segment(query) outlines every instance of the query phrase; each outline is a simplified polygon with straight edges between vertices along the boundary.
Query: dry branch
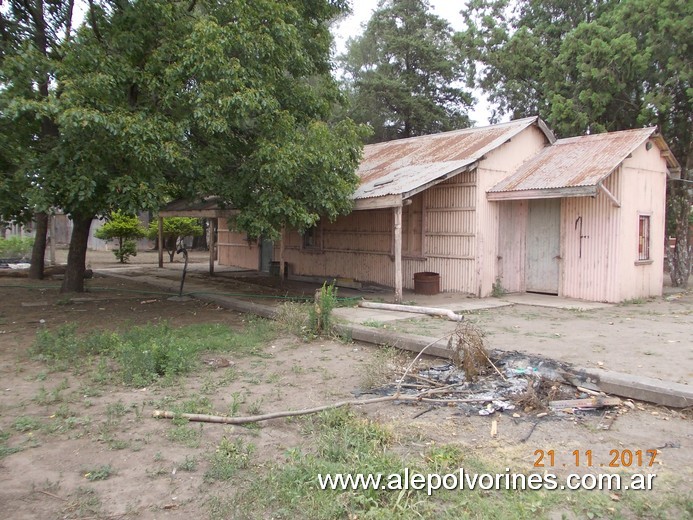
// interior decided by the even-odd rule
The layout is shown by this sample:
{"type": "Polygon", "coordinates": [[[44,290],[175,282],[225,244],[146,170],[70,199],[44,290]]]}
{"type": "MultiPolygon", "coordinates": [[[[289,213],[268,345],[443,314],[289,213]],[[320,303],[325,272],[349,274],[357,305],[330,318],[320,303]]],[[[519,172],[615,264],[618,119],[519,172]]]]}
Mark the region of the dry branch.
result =
{"type": "Polygon", "coordinates": [[[402,401],[447,404],[486,402],[492,400],[487,398],[463,399],[433,399],[422,397],[418,395],[404,395],[394,394],[394,395],[363,400],[350,400],[312,408],[290,411],[285,411],[242,417],[214,416],[216,415],[178,413],[161,410],[154,410],[151,415],[156,418],[164,418],[168,419],[181,418],[194,422],[202,422],[228,424],[236,425],[260,422],[273,419],[313,414],[326,410],[349,406],[360,406],[392,401],[402,401]]]}

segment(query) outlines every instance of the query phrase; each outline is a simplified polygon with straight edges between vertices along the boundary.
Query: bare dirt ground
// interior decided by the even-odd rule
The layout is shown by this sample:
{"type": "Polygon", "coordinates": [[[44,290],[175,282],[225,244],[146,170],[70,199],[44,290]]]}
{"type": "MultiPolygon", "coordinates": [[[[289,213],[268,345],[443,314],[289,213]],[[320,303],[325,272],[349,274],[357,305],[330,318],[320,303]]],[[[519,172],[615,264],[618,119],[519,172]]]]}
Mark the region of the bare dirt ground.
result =
{"type": "MultiPolygon", "coordinates": [[[[242,329],[250,318],[197,300],[173,301],[140,283],[99,277],[88,283],[100,289],[72,299],[58,293],[58,281],[0,280],[0,440],[6,451],[0,455],[0,505],[4,519],[95,518],[208,518],[211,497],[241,493],[248,478],[286,459],[288,449],[310,443],[297,420],[272,420],[253,428],[204,424],[181,427],[169,421],[151,419],[151,411],[191,399],[208,399],[214,412],[246,414],[309,407],[358,396],[385,364],[382,351],[374,347],[323,339],[307,342],[281,332],[251,355],[222,354],[233,364],[216,368],[204,362],[205,354],[196,370],[171,385],[156,384],[142,389],[101,381],[99,370],[54,370],[28,354],[39,330],[56,330],[61,324],[76,323],[80,333],[101,330],[121,331],[133,326],[167,321],[174,327],[204,323],[219,323],[242,329]],[[204,477],[210,458],[224,436],[256,445],[249,471],[228,482],[207,482],[204,477]],[[113,471],[105,480],[92,480],[95,471],[108,464],[113,471]]],[[[651,493],[658,498],[690,494],[692,474],[693,432],[690,411],[672,410],[640,403],[611,410],[607,420],[602,412],[565,418],[537,417],[537,410],[497,413],[487,418],[458,407],[437,407],[415,418],[428,407],[421,405],[387,403],[364,407],[361,413],[396,430],[401,453],[418,452],[433,444],[455,443],[501,467],[523,472],[534,470],[538,450],[556,450],[555,473],[594,471],[598,469],[574,466],[572,450],[590,451],[601,472],[611,459],[609,451],[660,449],[654,467],[628,470],[657,473],[657,484],[651,493]],[[498,432],[495,437],[489,432],[495,419],[498,432]]],[[[589,317],[579,319],[586,331],[593,326],[589,317]]],[[[517,316],[517,320],[538,322],[539,317],[517,316]]],[[[611,340],[605,336],[601,353],[605,355],[611,340]]],[[[492,315],[480,324],[493,330],[492,315]]],[[[507,332],[513,337],[523,337],[522,332],[507,332]]],[[[620,497],[614,496],[612,505],[617,508],[620,497]]],[[[560,321],[549,313],[548,323],[560,321]]],[[[531,339],[553,341],[535,334],[531,339]]],[[[690,358],[681,361],[690,371],[690,358]]],[[[547,516],[561,518],[560,510],[547,516]]],[[[266,517],[261,511],[248,517],[266,517]]],[[[639,305],[627,308],[637,314],[639,305]]],[[[501,326],[514,328],[512,321],[501,326]]]]}

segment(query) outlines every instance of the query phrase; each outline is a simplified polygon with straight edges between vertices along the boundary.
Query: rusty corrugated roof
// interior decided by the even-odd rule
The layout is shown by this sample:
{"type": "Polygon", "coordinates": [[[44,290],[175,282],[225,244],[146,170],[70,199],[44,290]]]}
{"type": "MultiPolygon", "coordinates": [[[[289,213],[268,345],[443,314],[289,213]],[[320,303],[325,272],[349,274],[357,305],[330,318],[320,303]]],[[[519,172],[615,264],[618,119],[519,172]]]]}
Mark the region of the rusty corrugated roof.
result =
{"type": "Polygon", "coordinates": [[[361,179],[361,183],[354,196],[357,199],[405,194],[432,182],[464,169],[479,160],[486,154],[509,140],[527,127],[536,124],[546,133],[550,141],[554,138],[537,116],[490,126],[465,129],[368,145],[364,147],[364,154],[357,173],[361,179]]]}
{"type": "Polygon", "coordinates": [[[566,188],[595,187],[615,170],[633,151],[656,132],[656,127],[646,128],[561,139],[521,165],[516,172],[493,187],[488,193],[512,192],[534,190],[548,190],[566,188]]]}

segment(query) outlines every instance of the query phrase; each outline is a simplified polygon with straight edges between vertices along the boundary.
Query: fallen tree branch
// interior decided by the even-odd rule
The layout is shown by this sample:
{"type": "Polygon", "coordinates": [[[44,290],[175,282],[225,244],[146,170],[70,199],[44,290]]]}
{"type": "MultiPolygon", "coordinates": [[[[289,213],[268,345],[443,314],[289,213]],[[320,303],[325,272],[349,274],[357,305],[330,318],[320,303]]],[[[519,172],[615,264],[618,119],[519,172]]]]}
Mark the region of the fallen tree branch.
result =
{"type": "Polygon", "coordinates": [[[350,400],[312,408],[290,411],[285,411],[242,417],[214,416],[216,415],[178,413],[161,410],[154,410],[151,415],[155,418],[163,418],[167,419],[182,418],[192,422],[201,422],[227,424],[235,425],[253,423],[274,419],[312,414],[327,410],[348,406],[360,406],[392,401],[402,401],[444,404],[451,404],[492,401],[490,398],[460,399],[433,399],[421,397],[417,395],[404,395],[394,394],[394,395],[363,400],[350,400]]]}
{"type": "Polygon", "coordinates": [[[404,312],[424,314],[435,316],[445,317],[452,321],[462,322],[465,316],[457,314],[453,311],[448,309],[427,307],[394,304],[380,303],[365,301],[359,302],[359,307],[366,308],[404,312]]]}

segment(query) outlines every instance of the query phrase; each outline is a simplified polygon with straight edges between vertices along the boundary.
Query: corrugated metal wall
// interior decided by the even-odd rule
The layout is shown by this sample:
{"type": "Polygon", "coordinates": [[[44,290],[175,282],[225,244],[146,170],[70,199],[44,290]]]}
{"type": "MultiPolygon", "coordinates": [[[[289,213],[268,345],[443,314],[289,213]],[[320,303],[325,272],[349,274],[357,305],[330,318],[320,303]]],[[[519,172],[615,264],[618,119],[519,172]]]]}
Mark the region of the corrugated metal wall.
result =
{"type": "MultiPolygon", "coordinates": [[[[405,288],[412,289],[414,273],[422,271],[438,272],[441,276],[441,291],[471,292],[474,285],[475,232],[476,222],[474,204],[476,197],[476,172],[465,172],[415,196],[405,215],[410,211],[410,219],[404,223],[403,231],[408,237],[404,242],[409,246],[403,257],[403,282],[405,288]],[[416,251],[421,246],[422,252],[416,251]]],[[[323,252],[302,251],[300,235],[295,231],[287,232],[284,258],[290,265],[291,273],[301,275],[346,277],[390,286],[394,286],[394,261],[392,249],[392,235],[393,217],[391,208],[382,210],[357,211],[332,223],[324,223],[322,230],[323,252]]]]}
{"type": "MultiPolygon", "coordinates": [[[[620,209],[612,204],[611,200],[602,192],[595,197],[577,197],[563,199],[561,231],[562,245],[561,249],[562,263],[561,285],[559,294],[563,296],[596,301],[619,301],[618,287],[621,282],[619,270],[619,239],[621,228],[620,209]]],[[[621,172],[617,171],[604,181],[604,186],[619,200],[622,195],[622,179],[621,172]]]]}
{"type": "Polygon", "coordinates": [[[525,283],[526,239],[528,212],[528,201],[507,201],[499,203],[499,265],[497,274],[503,289],[509,292],[524,292],[526,288],[525,283]]]}
{"type": "Polygon", "coordinates": [[[622,203],[620,208],[614,206],[608,197],[600,192],[596,198],[586,197],[563,199],[562,218],[562,250],[563,262],[561,295],[571,297],[596,301],[617,302],[633,298],[642,298],[661,295],[663,278],[663,259],[666,165],[656,146],[647,152],[644,143],[602,184],[622,203]],[[638,262],[638,222],[640,214],[651,215],[650,245],[651,261],[638,262]],[[582,259],[580,255],[579,221],[576,228],[577,218],[582,216],[582,259]]]}
{"type": "Polygon", "coordinates": [[[228,229],[226,219],[219,219],[218,224],[218,261],[220,265],[227,265],[251,269],[258,269],[259,265],[259,248],[257,244],[252,241],[249,245],[245,234],[231,231],[228,229]]]}

